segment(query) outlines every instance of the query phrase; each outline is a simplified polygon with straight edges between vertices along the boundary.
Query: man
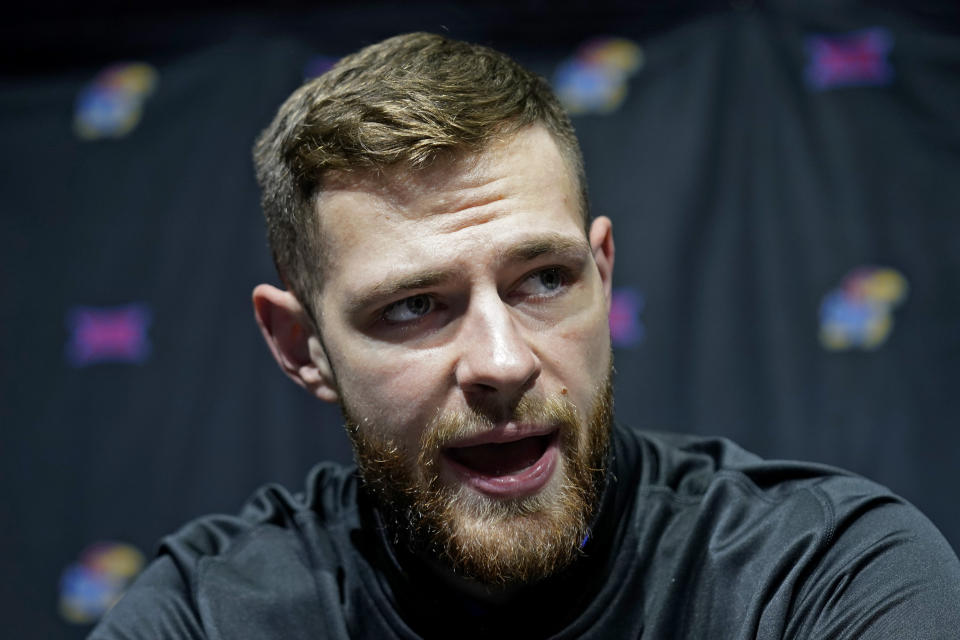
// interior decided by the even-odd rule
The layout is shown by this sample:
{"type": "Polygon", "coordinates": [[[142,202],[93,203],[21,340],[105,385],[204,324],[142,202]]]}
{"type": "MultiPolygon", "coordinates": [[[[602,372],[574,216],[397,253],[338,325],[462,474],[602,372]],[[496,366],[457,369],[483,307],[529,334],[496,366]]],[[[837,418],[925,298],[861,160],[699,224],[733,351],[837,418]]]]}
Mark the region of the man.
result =
{"type": "Polygon", "coordinates": [[[274,257],[286,289],[261,284],[252,294],[257,321],[282,371],[318,398],[341,405],[360,471],[320,464],[301,495],[270,486],[254,497],[240,517],[203,517],[164,541],[160,555],[94,633],[93,638],[413,638],[417,637],[874,638],[947,638],[960,630],[960,562],[941,536],[915,509],[877,485],[837,470],[809,464],[762,461],[726,441],[643,434],[613,424],[608,316],[614,253],[610,220],[589,218],[581,155],[571,124],[546,84],[497,52],[431,35],[411,33],[367,47],[292,94],[256,144],[255,159],[274,257]]]}

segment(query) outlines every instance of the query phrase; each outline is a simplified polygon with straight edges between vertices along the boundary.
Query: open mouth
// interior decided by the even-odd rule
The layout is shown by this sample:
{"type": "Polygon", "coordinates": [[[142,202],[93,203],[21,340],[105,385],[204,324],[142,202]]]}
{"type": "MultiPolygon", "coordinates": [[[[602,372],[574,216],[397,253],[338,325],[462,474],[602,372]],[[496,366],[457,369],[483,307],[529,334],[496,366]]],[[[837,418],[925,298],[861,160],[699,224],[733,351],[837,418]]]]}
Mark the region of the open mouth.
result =
{"type": "Polygon", "coordinates": [[[447,455],[457,463],[480,474],[487,476],[499,476],[515,474],[527,469],[542,457],[554,436],[553,434],[524,438],[513,442],[481,444],[479,445],[446,449],[447,455]]]}
{"type": "Polygon", "coordinates": [[[444,449],[444,457],[456,473],[477,489],[485,493],[501,495],[518,495],[536,491],[548,481],[556,462],[558,430],[546,434],[531,436],[507,442],[494,442],[444,449]]]}

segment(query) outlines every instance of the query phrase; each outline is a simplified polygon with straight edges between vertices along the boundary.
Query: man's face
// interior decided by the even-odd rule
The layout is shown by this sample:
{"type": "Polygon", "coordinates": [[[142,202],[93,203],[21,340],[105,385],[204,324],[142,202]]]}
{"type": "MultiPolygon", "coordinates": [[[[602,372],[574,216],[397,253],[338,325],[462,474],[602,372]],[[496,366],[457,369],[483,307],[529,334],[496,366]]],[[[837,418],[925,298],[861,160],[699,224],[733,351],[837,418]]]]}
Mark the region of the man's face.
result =
{"type": "Polygon", "coordinates": [[[444,557],[455,569],[483,582],[522,582],[547,575],[573,558],[594,510],[610,421],[609,375],[611,360],[607,319],[613,252],[608,219],[597,219],[585,238],[576,185],[551,136],[540,127],[531,127],[473,156],[460,156],[420,172],[329,176],[318,202],[329,266],[316,306],[326,352],[363,475],[398,536],[444,557]]]}

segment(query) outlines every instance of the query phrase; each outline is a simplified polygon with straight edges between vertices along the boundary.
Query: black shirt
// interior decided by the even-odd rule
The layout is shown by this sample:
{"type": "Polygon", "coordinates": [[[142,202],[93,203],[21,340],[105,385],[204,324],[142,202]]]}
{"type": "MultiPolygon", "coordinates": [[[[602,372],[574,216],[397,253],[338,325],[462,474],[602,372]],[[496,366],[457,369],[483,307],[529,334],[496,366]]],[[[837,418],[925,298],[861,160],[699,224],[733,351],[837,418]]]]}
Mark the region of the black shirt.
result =
{"type": "Polygon", "coordinates": [[[784,638],[960,638],[960,561],[934,526],[912,506],[875,483],[831,467],[804,463],[762,460],[726,440],[643,433],[616,426],[609,473],[601,510],[580,558],[563,573],[496,602],[463,593],[396,549],[384,537],[374,509],[367,502],[354,469],[323,463],[311,471],[305,493],[294,495],[275,485],[259,490],[238,516],[211,516],[196,520],[162,542],[158,557],[92,633],[92,640],[183,638],[237,639],[508,637],[723,639],[784,638]]]}

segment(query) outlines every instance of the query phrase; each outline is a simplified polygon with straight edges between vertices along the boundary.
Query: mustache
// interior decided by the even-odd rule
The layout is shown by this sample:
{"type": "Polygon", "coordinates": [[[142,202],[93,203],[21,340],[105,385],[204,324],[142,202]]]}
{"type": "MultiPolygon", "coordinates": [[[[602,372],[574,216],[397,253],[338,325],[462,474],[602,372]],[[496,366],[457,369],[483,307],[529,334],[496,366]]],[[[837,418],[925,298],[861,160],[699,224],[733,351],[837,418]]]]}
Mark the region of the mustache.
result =
{"type": "Polygon", "coordinates": [[[562,437],[577,430],[580,420],[580,414],[576,406],[564,396],[559,395],[546,398],[539,398],[524,396],[512,407],[474,405],[465,410],[439,412],[424,430],[420,439],[420,456],[422,461],[427,462],[452,443],[488,432],[507,422],[526,424],[551,425],[559,428],[562,437]]]}

